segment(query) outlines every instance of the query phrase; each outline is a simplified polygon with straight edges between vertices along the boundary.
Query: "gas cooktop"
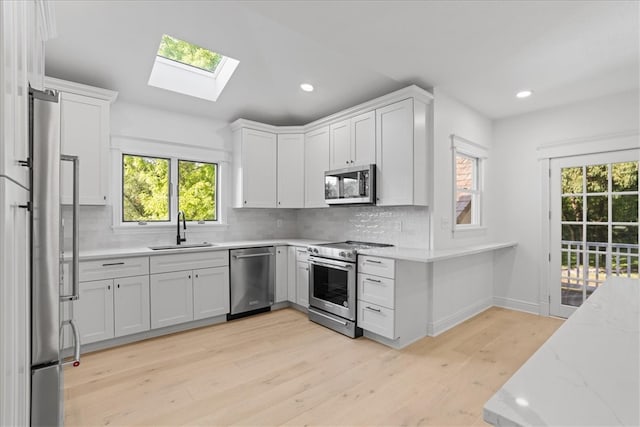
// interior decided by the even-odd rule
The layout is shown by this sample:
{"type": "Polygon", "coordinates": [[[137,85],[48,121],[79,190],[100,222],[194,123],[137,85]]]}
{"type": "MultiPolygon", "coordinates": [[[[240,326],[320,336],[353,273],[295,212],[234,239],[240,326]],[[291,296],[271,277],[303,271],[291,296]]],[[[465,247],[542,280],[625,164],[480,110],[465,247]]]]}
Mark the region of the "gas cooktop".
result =
{"type": "Polygon", "coordinates": [[[315,245],[309,246],[307,249],[309,253],[316,256],[355,262],[358,250],[386,247],[390,247],[394,245],[389,244],[355,241],[346,241],[342,242],[339,242],[315,245]]]}

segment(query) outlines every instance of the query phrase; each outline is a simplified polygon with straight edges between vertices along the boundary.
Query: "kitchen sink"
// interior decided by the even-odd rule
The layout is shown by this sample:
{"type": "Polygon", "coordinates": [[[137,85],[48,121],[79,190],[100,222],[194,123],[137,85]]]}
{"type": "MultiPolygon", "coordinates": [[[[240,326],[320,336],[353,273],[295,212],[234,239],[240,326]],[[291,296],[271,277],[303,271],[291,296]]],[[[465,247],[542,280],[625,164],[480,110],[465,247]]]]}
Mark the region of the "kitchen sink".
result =
{"type": "Polygon", "coordinates": [[[211,247],[216,245],[212,243],[203,242],[205,243],[182,244],[178,245],[177,244],[171,245],[148,246],[150,250],[160,250],[183,249],[194,248],[207,247],[211,247]]]}

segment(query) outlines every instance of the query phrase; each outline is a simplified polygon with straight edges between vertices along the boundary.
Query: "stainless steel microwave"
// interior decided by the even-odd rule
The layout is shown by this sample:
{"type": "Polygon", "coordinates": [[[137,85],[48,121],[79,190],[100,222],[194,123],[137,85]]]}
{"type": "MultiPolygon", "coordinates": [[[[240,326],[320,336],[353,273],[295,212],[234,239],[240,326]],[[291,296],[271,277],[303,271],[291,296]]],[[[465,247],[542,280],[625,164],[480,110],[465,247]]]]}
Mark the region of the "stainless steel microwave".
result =
{"type": "Polygon", "coordinates": [[[375,164],[368,164],[370,165],[354,166],[325,172],[325,202],[330,205],[361,204],[375,204],[376,200],[376,188],[375,184],[376,168],[375,164]]]}

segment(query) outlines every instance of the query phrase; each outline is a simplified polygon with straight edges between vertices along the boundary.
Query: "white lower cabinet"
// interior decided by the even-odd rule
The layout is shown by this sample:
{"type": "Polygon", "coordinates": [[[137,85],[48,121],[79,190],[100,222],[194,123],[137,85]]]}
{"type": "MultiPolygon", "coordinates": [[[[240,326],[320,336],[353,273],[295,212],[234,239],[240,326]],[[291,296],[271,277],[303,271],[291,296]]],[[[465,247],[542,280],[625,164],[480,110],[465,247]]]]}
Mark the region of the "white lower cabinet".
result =
{"type": "Polygon", "coordinates": [[[77,320],[82,344],[86,344],[107,339],[114,337],[114,332],[113,279],[88,282],[80,282],[79,298],[74,304],[74,316],[77,320]]]}
{"type": "Polygon", "coordinates": [[[146,331],[150,329],[150,305],[149,282],[149,275],[139,276],[115,279],[114,282],[114,336],[118,337],[140,332],[146,331]]]}
{"type": "Polygon", "coordinates": [[[101,280],[80,283],[80,296],[73,306],[73,317],[77,320],[82,344],[86,344],[149,330],[149,275],[122,278],[101,280]]]}
{"type": "Polygon", "coordinates": [[[288,267],[288,252],[288,246],[276,246],[276,263],[275,286],[275,302],[277,303],[287,301],[288,297],[288,286],[289,282],[288,267]]]}
{"type": "Polygon", "coordinates": [[[397,338],[395,315],[395,261],[391,259],[380,258],[368,256],[358,256],[358,296],[357,323],[363,330],[372,332],[381,336],[392,340],[397,338]]]}
{"type": "Polygon", "coordinates": [[[230,310],[229,287],[229,267],[206,268],[193,271],[193,316],[195,320],[227,314],[230,310]]]}
{"type": "Polygon", "coordinates": [[[358,311],[357,316],[358,326],[365,330],[367,330],[382,336],[386,338],[393,339],[397,338],[395,327],[395,310],[390,309],[385,307],[359,300],[358,303],[358,311]]]}
{"type": "Polygon", "coordinates": [[[192,271],[178,271],[151,275],[150,283],[151,293],[151,328],[159,328],[169,326],[193,320],[193,294],[192,271]]]}
{"type": "Polygon", "coordinates": [[[308,308],[309,304],[309,266],[308,262],[304,261],[297,261],[296,274],[296,303],[301,306],[308,308]]]}

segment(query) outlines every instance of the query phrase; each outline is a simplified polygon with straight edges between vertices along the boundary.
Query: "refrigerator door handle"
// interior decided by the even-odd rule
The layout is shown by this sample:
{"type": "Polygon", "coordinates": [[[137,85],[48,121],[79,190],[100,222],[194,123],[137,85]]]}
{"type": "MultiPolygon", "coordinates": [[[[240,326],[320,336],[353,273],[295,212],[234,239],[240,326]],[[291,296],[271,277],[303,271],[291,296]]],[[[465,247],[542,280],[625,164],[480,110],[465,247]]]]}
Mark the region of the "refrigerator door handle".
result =
{"type": "Polygon", "coordinates": [[[72,278],[72,295],[63,295],[60,297],[61,301],[71,301],[79,299],[79,160],[78,156],[74,156],[62,154],[60,159],[63,161],[70,161],[73,165],[73,204],[72,235],[72,278]]]}
{"type": "Polygon", "coordinates": [[[74,337],[74,352],[73,359],[69,361],[64,362],[60,365],[64,366],[72,364],[75,368],[80,365],[80,338],[79,331],[75,323],[72,319],[62,321],[61,326],[60,340],[63,341],[63,335],[62,330],[67,324],[71,327],[74,337]]]}

